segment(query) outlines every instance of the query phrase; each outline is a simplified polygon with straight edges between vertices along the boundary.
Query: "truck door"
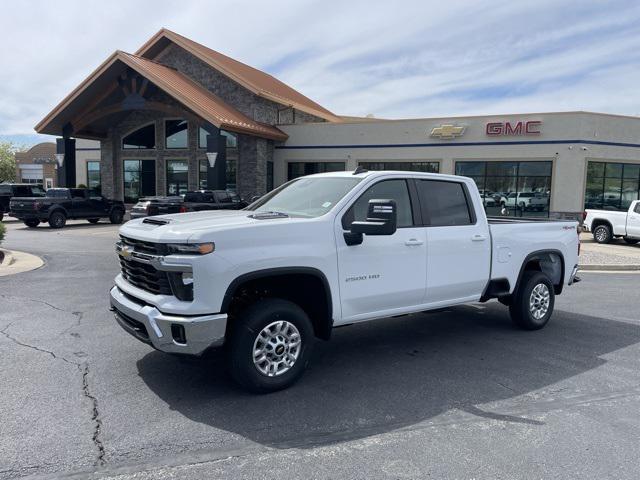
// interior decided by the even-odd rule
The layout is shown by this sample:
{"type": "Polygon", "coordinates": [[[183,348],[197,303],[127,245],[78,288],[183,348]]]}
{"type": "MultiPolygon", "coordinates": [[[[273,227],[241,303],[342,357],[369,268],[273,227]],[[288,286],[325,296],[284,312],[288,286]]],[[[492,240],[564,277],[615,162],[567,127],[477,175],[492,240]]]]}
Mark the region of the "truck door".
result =
{"type": "Polygon", "coordinates": [[[480,219],[476,214],[470,193],[463,182],[436,180],[417,180],[416,185],[420,202],[423,221],[426,225],[427,245],[427,282],[425,303],[434,304],[445,304],[479,299],[486,285],[490,275],[491,245],[489,227],[483,214],[480,219]]]}
{"type": "Polygon", "coordinates": [[[403,179],[390,179],[379,181],[368,188],[346,211],[343,215],[336,217],[335,232],[337,248],[339,281],[343,321],[355,321],[372,317],[389,315],[401,309],[420,304],[424,297],[426,282],[426,256],[425,229],[417,225],[412,210],[412,204],[407,181],[403,179]],[[379,236],[364,235],[363,244],[350,246],[345,243],[344,235],[354,220],[366,220],[369,199],[394,199],[397,205],[397,230],[393,235],[379,236]]]}
{"type": "Polygon", "coordinates": [[[627,235],[634,238],[640,238],[640,201],[636,201],[634,206],[630,207],[627,219],[627,235]]]}
{"type": "Polygon", "coordinates": [[[89,201],[87,197],[87,191],[82,189],[70,188],[71,202],[71,213],[70,211],[72,217],[84,217],[90,214],[90,208],[89,201]]]}

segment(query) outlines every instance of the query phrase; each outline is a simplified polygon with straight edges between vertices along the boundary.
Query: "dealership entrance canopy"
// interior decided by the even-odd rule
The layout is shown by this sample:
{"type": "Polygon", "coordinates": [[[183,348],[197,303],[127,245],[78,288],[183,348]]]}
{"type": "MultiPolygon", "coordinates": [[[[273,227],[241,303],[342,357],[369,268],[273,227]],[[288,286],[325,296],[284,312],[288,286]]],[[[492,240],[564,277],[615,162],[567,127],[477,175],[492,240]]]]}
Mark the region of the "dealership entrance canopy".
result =
{"type": "Polygon", "coordinates": [[[338,116],[266,73],[228,57],[163,28],[134,54],[116,51],[36,126],[36,131],[58,136],[57,158],[64,160],[58,169],[59,185],[75,185],[75,138],[100,140],[100,174],[97,180],[105,196],[132,202],[142,196],[176,194],[201,188],[235,190],[246,199],[259,195],[286,181],[302,175],[326,171],[355,169],[359,164],[367,169],[410,170],[461,174],[475,179],[489,213],[579,218],[584,207],[621,210],[640,197],[640,118],[587,112],[570,112],[395,120],[338,116]]]}

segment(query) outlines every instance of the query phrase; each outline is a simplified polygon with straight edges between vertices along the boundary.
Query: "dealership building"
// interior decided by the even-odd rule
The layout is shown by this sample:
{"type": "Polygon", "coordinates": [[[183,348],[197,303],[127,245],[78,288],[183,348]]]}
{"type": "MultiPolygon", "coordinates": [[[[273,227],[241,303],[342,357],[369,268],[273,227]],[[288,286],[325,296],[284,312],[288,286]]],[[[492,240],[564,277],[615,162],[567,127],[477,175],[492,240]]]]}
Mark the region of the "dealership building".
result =
{"type": "Polygon", "coordinates": [[[266,73],[253,68],[163,28],[134,54],[116,51],[35,127],[37,132],[58,136],[56,155],[61,161],[57,173],[59,185],[76,185],[77,142],[82,139],[100,142],[99,184],[105,196],[132,202],[143,196],[177,194],[200,188],[237,190],[245,199],[260,195],[293,178],[313,173],[357,168],[453,173],[473,177],[482,193],[488,213],[578,218],[585,207],[623,209],[640,196],[640,118],[587,112],[573,112],[395,120],[340,116],[330,111],[266,73]]]}

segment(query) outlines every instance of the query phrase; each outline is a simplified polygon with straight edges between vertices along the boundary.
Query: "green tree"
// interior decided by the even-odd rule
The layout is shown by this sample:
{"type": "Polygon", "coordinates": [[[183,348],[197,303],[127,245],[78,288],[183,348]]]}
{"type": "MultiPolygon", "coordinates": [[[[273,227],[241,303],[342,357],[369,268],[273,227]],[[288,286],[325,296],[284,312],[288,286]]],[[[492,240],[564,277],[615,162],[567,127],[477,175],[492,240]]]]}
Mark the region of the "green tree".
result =
{"type": "Polygon", "coordinates": [[[1,141],[0,144],[0,182],[11,182],[16,180],[16,171],[15,152],[21,150],[11,142],[1,141]]]}

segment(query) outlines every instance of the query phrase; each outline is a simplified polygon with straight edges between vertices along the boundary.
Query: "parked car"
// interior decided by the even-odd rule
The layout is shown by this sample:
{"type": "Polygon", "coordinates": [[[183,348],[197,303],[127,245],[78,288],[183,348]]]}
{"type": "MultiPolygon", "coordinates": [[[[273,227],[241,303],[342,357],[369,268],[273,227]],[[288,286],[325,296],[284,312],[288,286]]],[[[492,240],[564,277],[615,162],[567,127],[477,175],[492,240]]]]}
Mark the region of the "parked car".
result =
{"type": "Polygon", "coordinates": [[[587,209],[584,224],[585,230],[592,232],[595,241],[599,243],[608,243],[614,238],[622,238],[629,244],[637,244],[640,240],[640,201],[632,201],[626,212],[622,211],[587,209]]]}
{"type": "Polygon", "coordinates": [[[466,177],[415,172],[355,171],[312,175],[292,180],[241,211],[210,211],[132,220],[120,228],[120,240],[116,246],[122,268],[109,295],[117,323],[130,334],[160,351],[196,355],[225,343],[231,375],[244,387],[260,393],[284,388],[295,382],[306,368],[316,338],[330,339],[332,327],[496,298],[509,308],[512,320],[523,329],[534,330],[544,327],[552,315],[555,297],[576,280],[579,244],[577,222],[555,220],[487,219],[475,182],[466,177]]]}
{"type": "Polygon", "coordinates": [[[511,193],[507,196],[501,198],[501,206],[504,206],[512,208],[519,208],[523,210],[533,210],[542,211],[548,204],[547,198],[539,194],[532,192],[521,192],[519,193],[511,193]]]}
{"type": "Polygon", "coordinates": [[[239,195],[234,192],[223,190],[200,190],[188,192],[182,197],[175,196],[171,197],[149,197],[141,199],[131,210],[131,218],[137,218],[174,213],[181,213],[204,210],[239,209],[246,207],[247,203],[242,200],[239,195]]]}
{"type": "Polygon", "coordinates": [[[41,197],[45,195],[45,192],[41,185],[37,184],[0,183],[0,221],[2,221],[5,214],[9,214],[10,208],[10,200],[14,197],[41,197]]]}
{"type": "Polygon", "coordinates": [[[125,212],[125,208],[123,202],[104,198],[92,190],[80,188],[54,188],[46,191],[46,195],[42,197],[14,197],[10,203],[10,214],[22,221],[29,227],[35,228],[42,222],[48,222],[51,228],[63,228],[68,219],[86,219],[91,223],[96,223],[102,218],[107,218],[114,224],[122,223],[125,212]]]}

